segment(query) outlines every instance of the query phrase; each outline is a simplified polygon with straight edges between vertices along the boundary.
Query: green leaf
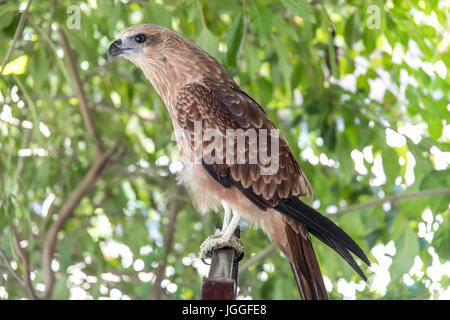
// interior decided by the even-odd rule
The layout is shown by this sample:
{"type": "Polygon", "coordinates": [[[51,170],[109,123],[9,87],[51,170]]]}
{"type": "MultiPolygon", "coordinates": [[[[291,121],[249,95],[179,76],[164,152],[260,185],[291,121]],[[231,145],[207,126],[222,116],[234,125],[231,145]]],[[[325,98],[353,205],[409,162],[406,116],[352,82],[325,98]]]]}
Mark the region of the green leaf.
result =
{"type": "Polygon", "coordinates": [[[271,18],[272,14],[270,10],[266,7],[256,2],[252,2],[248,7],[249,11],[248,13],[251,31],[253,35],[257,38],[260,43],[265,43],[271,32],[271,18]]]}
{"type": "Polygon", "coordinates": [[[129,202],[130,201],[135,201],[136,199],[136,195],[135,190],[134,190],[132,185],[127,181],[124,181],[122,184],[122,189],[125,195],[129,202]]]}
{"type": "Polygon", "coordinates": [[[313,9],[305,0],[281,0],[284,6],[288,9],[294,14],[302,18],[311,22],[311,23],[315,23],[316,21],[314,14],[313,9]]]}
{"type": "Polygon", "coordinates": [[[278,15],[273,15],[272,18],[272,22],[273,26],[277,29],[278,33],[292,39],[292,40],[296,41],[300,41],[300,37],[297,28],[285,21],[285,20],[282,16],[278,15]]]}
{"type": "Polygon", "coordinates": [[[441,259],[450,260],[450,227],[449,216],[448,211],[444,216],[444,221],[440,224],[439,228],[435,233],[432,241],[432,245],[441,259]]]}
{"type": "Polygon", "coordinates": [[[148,283],[143,283],[139,285],[137,290],[137,294],[141,300],[142,298],[143,300],[148,299],[150,292],[151,286],[151,282],[146,282],[148,283]]]}
{"type": "Polygon", "coordinates": [[[326,131],[325,136],[325,144],[328,150],[333,151],[335,150],[336,144],[336,138],[337,134],[336,123],[333,119],[331,122],[331,123],[326,131]]]}
{"type": "Polygon", "coordinates": [[[399,162],[399,157],[396,151],[392,148],[388,146],[387,146],[383,149],[382,156],[382,161],[384,173],[385,173],[388,184],[393,185],[395,181],[396,177],[401,175],[400,167],[399,162]]]}
{"type": "Polygon", "coordinates": [[[256,47],[249,43],[246,43],[245,48],[243,51],[246,67],[246,73],[250,75],[250,76],[253,82],[254,81],[258,78],[260,65],[261,62],[260,62],[258,50],[256,47]]]}
{"type": "Polygon", "coordinates": [[[20,75],[25,73],[27,68],[28,59],[28,55],[23,55],[14,60],[7,63],[4,68],[2,75],[8,75],[13,74],[20,75]]]}
{"type": "Polygon", "coordinates": [[[227,45],[228,49],[226,55],[226,60],[228,67],[232,67],[236,66],[237,56],[240,48],[243,41],[244,35],[244,22],[243,15],[241,12],[238,17],[234,21],[228,36],[227,39],[227,45]]]}
{"type": "Polygon", "coordinates": [[[424,210],[429,204],[430,198],[428,197],[422,197],[414,199],[410,199],[403,201],[400,202],[401,213],[407,217],[410,218],[416,219],[420,219],[421,215],[424,210]]]}
{"type": "Polygon", "coordinates": [[[431,39],[436,37],[436,31],[434,27],[427,25],[421,25],[419,28],[420,32],[421,30],[425,36],[425,40],[427,38],[431,38],[431,39]]]}
{"type": "Polygon", "coordinates": [[[289,55],[289,51],[287,47],[281,39],[277,37],[274,37],[273,39],[275,46],[275,50],[278,58],[280,70],[285,81],[286,85],[290,85],[290,81],[293,70],[293,66],[290,59],[289,55]]]}
{"type": "Polygon", "coordinates": [[[115,4],[114,4],[111,16],[111,22],[109,28],[109,33],[112,38],[116,36],[115,35],[116,26],[121,10],[121,2],[119,1],[115,1],[115,4]]]}
{"type": "Polygon", "coordinates": [[[433,170],[425,176],[420,184],[420,189],[422,190],[426,190],[430,189],[439,188],[443,186],[449,186],[450,184],[450,170],[433,170]]]}
{"type": "Polygon", "coordinates": [[[216,38],[207,27],[204,27],[198,36],[196,42],[200,47],[210,54],[210,55],[219,60],[218,42],[217,42],[216,38]]]}
{"type": "Polygon", "coordinates": [[[14,17],[16,10],[17,10],[16,5],[11,5],[11,3],[5,3],[7,4],[2,4],[0,7],[1,11],[0,12],[0,29],[2,29],[10,25],[14,17]]]}
{"type": "Polygon", "coordinates": [[[349,48],[352,48],[353,44],[359,40],[360,36],[360,27],[361,21],[358,12],[355,12],[348,18],[346,23],[344,32],[345,38],[346,43],[349,48]]]}
{"type": "Polygon", "coordinates": [[[428,121],[428,129],[432,138],[436,140],[440,138],[442,134],[443,126],[442,119],[438,118],[433,118],[428,121]]]}
{"type": "Polygon", "coordinates": [[[366,229],[361,217],[367,213],[359,210],[358,211],[348,212],[340,216],[338,220],[340,227],[347,233],[353,237],[364,237],[366,234],[366,229]]]}
{"type": "Polygon", "coordinates": [[[414,172],[416,179],[416,181],[419,181],[427,174],[432,170],[432,167],[431,163],[426,157],[423,150],[422,151],[421,147],[413,143],[411,140],[407,139],[408,150],[413,154],[416,164],[414,168],[414,172]]]}
{"type": "Polygon", "coordinates": [[[70,233],[69,235],[65,237],[62,243],[61,250],[61,259],[60,263],[61,267],[60,267],[62,272],[66,272],[67,267],[69,266],[72,260],[72,250],[71,248],[74,237],[74,233],[70,233]]]}
{"type": "Polygon", "coordinates": [[[334,42],[334,38],[331,33],[331,28],[329,32],[328,43],[328,60],[331,68],[331,72],[332,74],[335,78],[339,78],[338,62],[336,58],[337,51],[336,53],[337,48],[334,42]]]}
{"type": "Polygon", "coordinates": [[[68,278],[67,276],[63,276],[61,277],[56,279],[55,287],[54,288],[52,298],[54,299],[61,300],[65,300],[69,299],[70,295],[70,291],[68,285],[68,278]]]}
{"type": "Polygon", "coordinates": [[[354,170],[353,162],[351,158],[351,154],[352,148],[346,136],[344,135],[339,135],[337,145],[337,155],[339,163],[340,175],[341,178],[345,179],[345,181],[349,181],[353,174],[354,170]]]}
{"type": "Polygon", "coordinates": [[[376,46],[377,39],[379,34],[380,33],[378,29],[374,29],[364,28],[362,36],[362,40],[367,54],[371,53],[375,50],[376,46]]]}
{"type": "Polygon", "coordinates": [[[171,28],[172,26],[172,16],[170,12],[162,5],[153,1],[149,1],[147,6],[146,7],[144,15],[145,20],[149,23],[156,24],[167,28],[171,28]]]}
{"type": "Polygon", "coordinates": [[[400,213],[394,220],[391,228],[392,234],[392,239],[395,241],[396,253],[393,258],[393,262],[390,268],[391,274],[393,279],[398,278],[409,271],[413,264],[415,256],[419,254],[419,244],[417,234],[411,227],[407,218],[400,213]]]}

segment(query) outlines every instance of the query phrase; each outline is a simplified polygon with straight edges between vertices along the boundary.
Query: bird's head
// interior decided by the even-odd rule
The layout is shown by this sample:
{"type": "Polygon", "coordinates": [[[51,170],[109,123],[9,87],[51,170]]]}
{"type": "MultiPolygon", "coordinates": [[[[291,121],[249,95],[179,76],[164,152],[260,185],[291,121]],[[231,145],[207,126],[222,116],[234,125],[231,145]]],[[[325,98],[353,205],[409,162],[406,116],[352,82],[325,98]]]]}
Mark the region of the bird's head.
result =
{"type": "Polygon", "coordinates": [[[152,24],[140,24],[124,29],[117,35],[116,39],[110,46],[108,50],[108,57],[121,56],[133,62],[137,67],[141,69],[147,78],[153,85],[165,102],[169,102],[170,97],[176,96],[177,90],[187,83],[193,83],[198,82],[205,77],[209,78],[228,79],[228,74],[216,60],[206,52],[196,45],[184,37],[166,28],[152,24]]]}
{"type": "Polygon", "coordinates": [[[165,48],[164,44],[170,31],[162,27],[151,24],[141,24],[124,29],[118,34],[116,39],[110,46],[108,50],[108,56],[110,60],[115,56],[121,56],[137,64],[142,61],[152,62],[165,61],[165,48]]]}

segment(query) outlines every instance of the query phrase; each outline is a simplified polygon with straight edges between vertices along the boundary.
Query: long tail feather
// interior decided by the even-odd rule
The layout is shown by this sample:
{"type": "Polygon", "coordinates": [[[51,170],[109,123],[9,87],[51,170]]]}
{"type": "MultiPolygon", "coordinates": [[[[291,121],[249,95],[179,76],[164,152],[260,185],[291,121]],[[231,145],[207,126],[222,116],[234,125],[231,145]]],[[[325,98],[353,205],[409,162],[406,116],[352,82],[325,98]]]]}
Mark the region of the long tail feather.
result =
{"type": "Polygon", "coordinates": [[[314,230],[310,229],[308,229],[308,231],[337,252],[363,279],[363,280],[367,282],[367,278],[362,270],[356,262],[350,252],[338,242],[334,241],[334,240],[329,238],[325,235],[319,233],[314,230]]]}
{"type": "Polygon", "coordinates": [[[289,224],[286,224],[285,229],[289,244],[292,257],[291,266],[297,285],[300,295],[303,300],[328,300],[328,296],[318,262],[314,251],[312,245],[311,239],[307,235],[306,229],[303,225],[301,228],[304,228],[303,233],[294,231],[289,224]]]}
{"type": "Polygon", "coordinates": [[[355,241],[340,228],[329,219],[304,203],[296,197],[292,197],[288,199],[281,199],[275,209],[281,213],[286,215],[300,222],[306,226],[308,231],[335,251],[348,262],[351,267],[367,282],[367,279],[363,272],[349,252],[353,253],[368,265],[371,265],[367,257],[361,248],[357,245],[355,241]]]}

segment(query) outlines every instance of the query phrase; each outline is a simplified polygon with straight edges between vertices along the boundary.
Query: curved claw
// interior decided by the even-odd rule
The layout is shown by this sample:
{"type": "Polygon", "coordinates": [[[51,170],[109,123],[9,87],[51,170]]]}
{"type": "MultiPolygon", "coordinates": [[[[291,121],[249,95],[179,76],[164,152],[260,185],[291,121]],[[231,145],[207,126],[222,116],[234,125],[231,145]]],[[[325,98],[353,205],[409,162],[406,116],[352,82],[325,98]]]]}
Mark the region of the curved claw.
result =
{"type": "Polygon", "coordinates": [[[245,253],[243,252],[245,251],[238,252],[240,251],[237,251],[234,247],[233,250],[234,250],[236,255],[235,256],[235,260],[236,262],[240,262],[243,258],[245,253]]]}
{"type": "Polygon", "coordinates": [[[205,257],[200,257],[201,261],[206,265],[211,265],[211,263],[207,263],[205,259],[205,257]]]}
{"type": "Polygon", "coordinates": [[[211,248],[205,252],[200,252],[200,258],[203,263],[207,265],[211,265],[211,263],[206,262],[206,259],[211,258],[212,258],[215,248],[213,247],[211,248]]]}

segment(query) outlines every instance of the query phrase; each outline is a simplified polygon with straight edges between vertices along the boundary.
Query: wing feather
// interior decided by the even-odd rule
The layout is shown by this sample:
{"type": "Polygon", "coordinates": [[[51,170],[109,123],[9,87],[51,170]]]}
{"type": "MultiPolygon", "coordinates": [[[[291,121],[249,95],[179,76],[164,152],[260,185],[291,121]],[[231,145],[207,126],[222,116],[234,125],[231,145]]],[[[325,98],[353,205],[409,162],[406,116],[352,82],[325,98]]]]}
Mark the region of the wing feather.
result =
{"type": "MultiPolygon", "coordinates": [[[[309,183],[300,167],[295,159],[287,142],[281,134],[279,138],[279,158],[273,157],[276,162],[281,169],[272,174],[263,174],[263,168],[271,165],[260,161],[260,155],[266,153],[270,158],[271,142],[271,130],[276,128],[273,123],[261,107],[238,87],[234,82],[224,83],[205,78],[202,84],[198,83],[185,85],[179,92],[176,102],[176,109],[179,125],[190,133],[191,145],[193,145],[194,121],[202,121],[202,131],[217,129],[225,139],[228,129],[240,130],[254,129],[258,139],[258,146],[257,163],[250,163],[250,150],[251,139],[245,138],[245,148],[234,148],[238,153],[234,158],[235,164],[219,168],[228,172],[235,183],[240,183],[247,193],[252,192],[256,194],[250,198],[254,203],[260,201],[255,199],[260,197],[276,206],[279,196],[279,188],[283,189],[282,195],[305,196],[310,187],[306,188],[300,184],[309,183]],[[267,139],[258,136],[258,129],[265,129],[267,133],[267,139]],[[244,159],[244,163],[236,162],[240,157],[244,159]]],[[[220,170],[216,165],[210,165],[209,171],[220,170]]],[[[225,148],[222,154],[226,154],[225,148]]],[[[222,147],[226,148],[225,142],[222,147]]],[[[254,141],[251,147],[255,146],[254,141]]]]}

